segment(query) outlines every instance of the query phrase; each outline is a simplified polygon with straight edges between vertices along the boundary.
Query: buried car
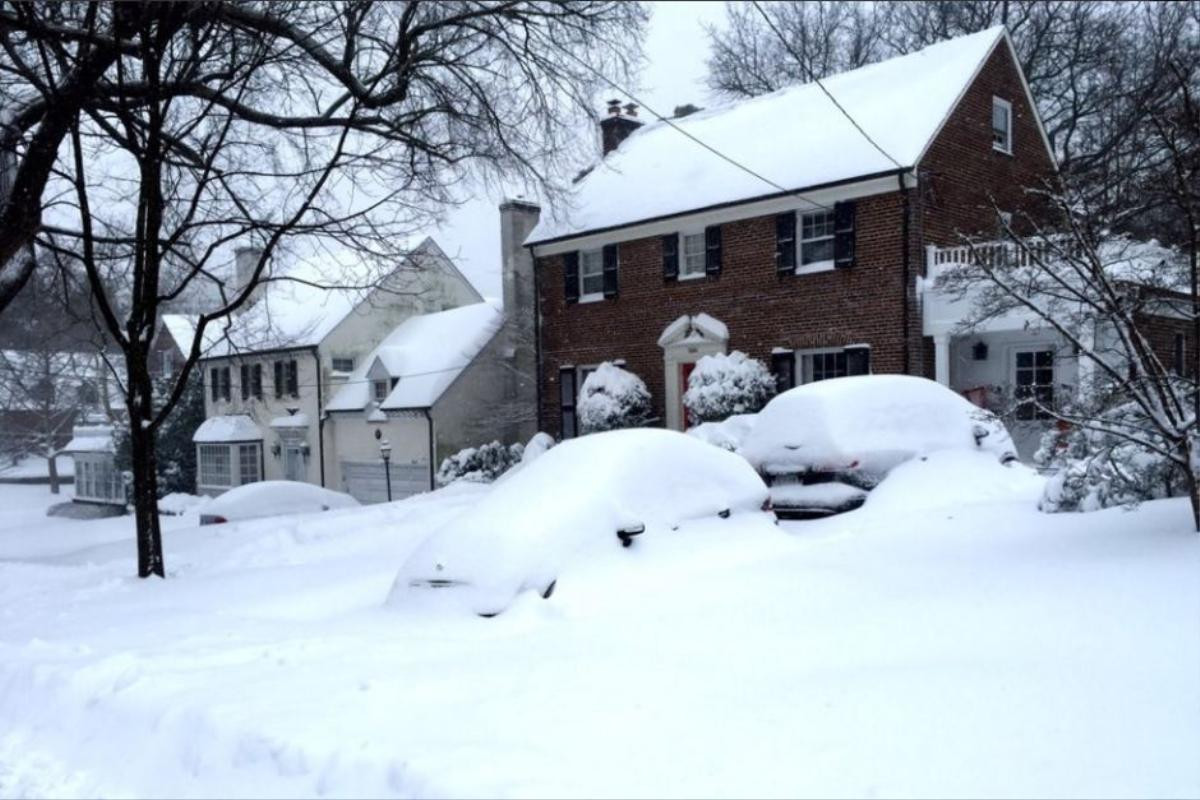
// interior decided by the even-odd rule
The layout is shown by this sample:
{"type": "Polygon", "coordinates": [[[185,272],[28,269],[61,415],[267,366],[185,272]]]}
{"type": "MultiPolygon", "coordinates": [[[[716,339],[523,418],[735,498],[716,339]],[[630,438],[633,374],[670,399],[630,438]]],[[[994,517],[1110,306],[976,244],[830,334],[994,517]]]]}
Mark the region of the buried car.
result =
{"type": "Polygon", "coordinates": [[[319,512],[334,509],[357,507],[360,503],[351,496],[310,484],[294,481],[277,480],[255,482],[232,489],[205,503],[199,507],[201,525],[231,522],[289,514],[319,512]]]}
{"type": "Polygon", "coordinates": [[[535,591],[548,598],[555,588],[560,572],[571,560],[589,551],[635,546],[640,536],[657,534],[692,519],[770,512],[767,486],[743,458],[680,433],[657,429],[631,429],[592,434],[558,444],[492,487],[478,503],[434,532],[409,558],[395,580],[387,604],[397,606],[422,603],[436,595],[486,617],[502,612],[522,591],[535,591]]]}
{"type": "Polygon", "coordinates": [[[962,449],[992,453],[1002,465],[1016,460],[1015,448],[1006,427],[994,414],[978,407],[946,387],[928,379],[902,375],[877,375],[837,378],[799,386],[774,397],[761,412],[738,452],[761,474],[770,487],[772,501],[779,516],[801,518],[827,515],[856,508],[864,502],[868,491],[878,484],[894,467],[913,458],[937,451],[962,449]]]}

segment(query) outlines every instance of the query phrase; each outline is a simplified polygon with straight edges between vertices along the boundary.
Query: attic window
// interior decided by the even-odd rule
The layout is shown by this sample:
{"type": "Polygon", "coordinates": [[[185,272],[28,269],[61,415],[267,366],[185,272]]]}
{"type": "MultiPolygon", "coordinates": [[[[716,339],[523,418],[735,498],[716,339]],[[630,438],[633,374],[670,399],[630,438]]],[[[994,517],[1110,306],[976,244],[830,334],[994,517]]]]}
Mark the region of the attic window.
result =
{"type": "Polygon", "coordinates": [[[1008,154],[1012,155],[1012,111],[1011,104],[1007,101],[998,97],[993,97],[992,120],[993,149],[1008,154]]]}
{"type": "Polygon", "coordinates": [[[376,402],[381,402],[385,400],[390,391],[389,381],[386,379],[372,381],[373,397],[376,402]]]}

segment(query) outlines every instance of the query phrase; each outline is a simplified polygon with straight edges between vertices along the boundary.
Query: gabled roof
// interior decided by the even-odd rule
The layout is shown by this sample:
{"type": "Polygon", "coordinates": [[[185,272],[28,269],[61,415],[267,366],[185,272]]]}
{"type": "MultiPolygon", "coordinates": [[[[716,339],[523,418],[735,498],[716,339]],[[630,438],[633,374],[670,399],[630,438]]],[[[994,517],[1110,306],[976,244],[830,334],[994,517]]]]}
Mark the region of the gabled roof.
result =
{"type": "MultiPolygon", "coordinates": [[[[676,215],[895,172],[898,165],[873,146],[816,83],[795,86],[673,120],[674,125],[771,182],[762,180],[697,144],[662,121],[638,128],[574,187],[564,213],[544,214],[525,244],[541,243],[676,215]]],[[[822,83],[849,115],[902,169],[915,166],[998,43],[1012,47],[1002,25],[977,33],[937,43],[919,51],[825,78],[822,83]]]]}
{"type": "MultiPolygon", "coordinates": [[[[377,265],[369,264],[348,253],[326,264],[303,263],[265,283],[261,297],[230,319],[218,320],[206,326],[202,358],[212,358],[257,351],[317,346],[383,282],[397,292],[420,292],[433,271],[451,274],[470,284],[432,238],[426,238],[390,273],[384,274],[377,265]]],[[[195,315],[167,314],[162,317],[165,327],[186,355],[189,350],[196,322],[195,315]]]]}
{"type": "Polygon", "coordinates": [[[399,381],[381,405],[384,410],[419,409],[432,407],[450,385],[484,348],[502,326],[503,314],[492,302],[483,302],[434,313],[411,317],[394,329],[359,365],[327,405],[328,411],[350,411],[366,409],[371,398],[369,373],[377,363],[382,365],[389,377],[399,381]]]}

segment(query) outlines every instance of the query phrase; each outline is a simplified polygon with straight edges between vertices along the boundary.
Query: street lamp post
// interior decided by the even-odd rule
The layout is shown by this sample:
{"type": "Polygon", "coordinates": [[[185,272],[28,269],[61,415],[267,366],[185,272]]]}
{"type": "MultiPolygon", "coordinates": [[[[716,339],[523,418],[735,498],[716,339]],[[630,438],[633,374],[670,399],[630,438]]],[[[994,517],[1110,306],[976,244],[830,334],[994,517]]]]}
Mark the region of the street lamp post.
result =
{"type": "Polygon", "coordinates": [[[387,487],[387,498],[388,502],[392,502],[392,493],[390,481],[390,458],[391,448],[387,439],[380,439],[379,445],[380,451],[385,467],[385,480],[387,487]]]}

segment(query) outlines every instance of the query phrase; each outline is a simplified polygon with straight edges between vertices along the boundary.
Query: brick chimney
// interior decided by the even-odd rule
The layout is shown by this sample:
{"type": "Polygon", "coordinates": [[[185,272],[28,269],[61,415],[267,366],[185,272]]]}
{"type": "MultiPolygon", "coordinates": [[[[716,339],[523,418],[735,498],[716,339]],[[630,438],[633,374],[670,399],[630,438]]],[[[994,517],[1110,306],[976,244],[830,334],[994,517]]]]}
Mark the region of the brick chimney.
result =
{"type": "MultiPolygon", "coordinates": [[[[235,249],[235,291],[241,291],[251,280],[263,251],[259,246],[242,246],[235,249]]],[[[265,284],[260,282],[253,290],[244,308],[256,302],[262,296],[265,284]]],[[[264,267],[259,281],[269,276],[269,267],[264,267]]]]}
{"type": "Polygon", "coordinates": [[[637,104],[629,103],[622,107],[619,99],[613,99],[608,101],[607,115],[600,121],[602,148],[602,154],[606,155],[617,148],[624,139],[643,124],[637,117],[637,104]]]}

